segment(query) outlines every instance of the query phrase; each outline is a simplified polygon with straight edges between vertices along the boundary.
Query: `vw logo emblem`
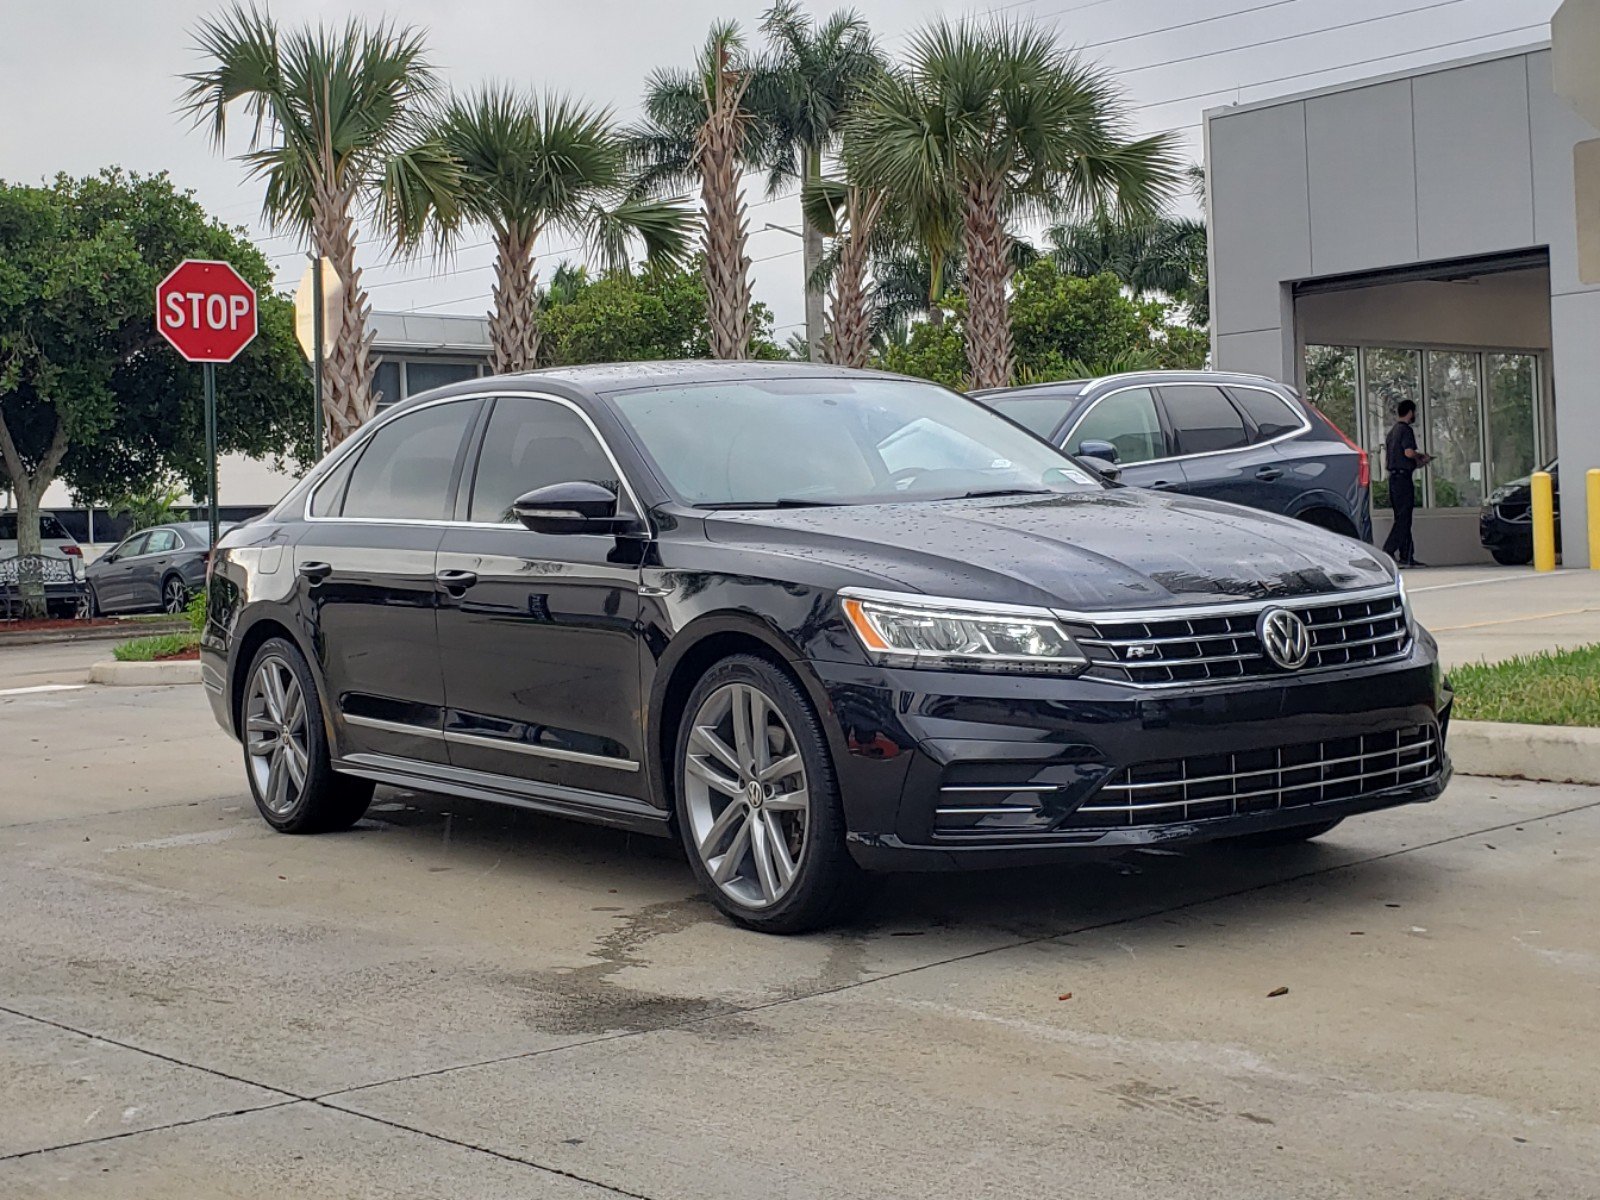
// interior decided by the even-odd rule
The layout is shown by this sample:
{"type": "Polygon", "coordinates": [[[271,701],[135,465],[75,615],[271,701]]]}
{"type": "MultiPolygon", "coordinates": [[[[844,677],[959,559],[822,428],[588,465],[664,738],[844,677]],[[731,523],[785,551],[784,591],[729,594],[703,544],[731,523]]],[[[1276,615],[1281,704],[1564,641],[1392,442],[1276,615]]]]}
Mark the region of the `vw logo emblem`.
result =
{"type": "Polygon", "coordinates": [[[1273,607],[1262,611],[1257,623],[1257,635],[1268,658],[1279,667],[1288,670],[1295,670],[1305,665],[1310,656],[1311,648],[1310,632],[1303,620],[1291,610],[1273,607]]]}

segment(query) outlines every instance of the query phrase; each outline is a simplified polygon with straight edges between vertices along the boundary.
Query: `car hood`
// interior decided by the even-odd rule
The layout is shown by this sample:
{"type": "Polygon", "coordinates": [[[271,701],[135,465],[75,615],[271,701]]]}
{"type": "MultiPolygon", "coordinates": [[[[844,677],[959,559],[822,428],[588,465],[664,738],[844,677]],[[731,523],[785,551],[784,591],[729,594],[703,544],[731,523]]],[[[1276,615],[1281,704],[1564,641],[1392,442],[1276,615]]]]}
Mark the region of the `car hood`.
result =
{"type": "Polygon", "coordinates": [[[1241,599],[1305,596],[1389,584],[1394,576],[1381,555],[1365,544],[1290,519],[1208,500],[1124,488],[1044,497],[1017,497],[777,510],[722,511],[705,521],[709,539],[755,550],[830,561],[869,580],[892,580],[909,591],[973,600],[1050,605],[1085,611],[1241,599]]]}

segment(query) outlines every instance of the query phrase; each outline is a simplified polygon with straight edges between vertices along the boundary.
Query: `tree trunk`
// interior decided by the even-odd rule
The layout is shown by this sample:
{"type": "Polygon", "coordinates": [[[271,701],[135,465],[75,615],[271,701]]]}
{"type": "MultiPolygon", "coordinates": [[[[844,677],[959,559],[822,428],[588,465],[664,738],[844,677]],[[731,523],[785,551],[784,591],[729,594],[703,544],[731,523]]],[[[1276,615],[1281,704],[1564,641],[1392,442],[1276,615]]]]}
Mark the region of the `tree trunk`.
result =
{"type": "Polygon", "coordinates": [[[704,267],[710,347],[713,358],[740,360],[749,359],[754,330],[747,238],[746,211],[739,181],[738,160],[747,118],[740,107],[747,83],[745,75],[728,67],[726,50],[722,50],[720,62],[706,97],[707,119],[698,136],[697,157],[704,211],[704,267]]]}
{"type": "Polygon", "coordinates": [[[868,282],[869,246],[871,234],[884,202],[883,193],[866,193],[854,186],[846,192],[845,213],[846,233],[841,242],[839,259],[831,288],[831,317],[826,361],[839,366],[861,368],[867,365],[871,348],[871,290],[868,282]]]}
{"type": "Polygon", "coordinates": [[[502,374],[530,370],[537,367],[540,337],[534,246],[538,231],[522,229],[498,232],[496,236],[495,281],[493,292],[494,306],[489,319],[491,350],[490,366],[493,373],[502,374]]]}
{"type": "MultiPolygon", "coordinates": [[[[43,496],[52,481],[68,446],[67,433],[58,418],[46,451],[38,464],[30,471],[24,462],[2,414],[0,414],[0,463],[3,463],[16,499],[18,558],[41,555],[40,509],[43,496]]],[[[43,580],[38,571],[23,571],[19,562],[17,575],[24,617],[35,618],[48,616],[43,580]]]]}
{"type": "Polygon", "coordinates": [[[342,285],[342,298],[324,360],[324,408],[330,448],[340,444],[374,414],[378,398],[373,394],[374,368],[371,353],[373,334],[367,326],[371,308],[360,281],[361,271],[355,264],[355,228],[350,209],[355,197],[348,188],[319,189],[314,205],[313,237],[319,252],[329,259],[342,285]]]}
{"type": "MultiPolygon", "coordinates": [[[[830,361],[824,351],[823,341],[825,328],[824,297],[822,288],[814,286],[814,277],[824,255],[824,239],[821,233],[802,213],[805,326],[809,360],[815,362],[830,361]]],[[[821,178],[821,151],[807,151],[804,183],[813,183],[821,178]]]]}
{"type": "Polygon", "coordinates": [[[965,327],[965,338],[972,388],[1004,387],[1011,383],[1014,363],[1012,331],[1009,316],[1008,285],[1012,271],[1011,240],[1003,223],[1004,182],[997,179],[972,179],[964,182],[964,235],[967,264],[968,309],[965,327]]]}

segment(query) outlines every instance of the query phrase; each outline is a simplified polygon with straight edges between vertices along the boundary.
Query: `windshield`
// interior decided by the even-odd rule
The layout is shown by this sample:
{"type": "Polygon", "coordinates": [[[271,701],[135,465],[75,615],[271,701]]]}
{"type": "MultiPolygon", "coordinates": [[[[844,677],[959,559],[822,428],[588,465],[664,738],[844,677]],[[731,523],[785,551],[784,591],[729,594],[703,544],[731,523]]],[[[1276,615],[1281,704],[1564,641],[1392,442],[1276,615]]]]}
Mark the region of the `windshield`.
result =
{"type": "Polygon", "coordinates": [[[1074,391],[1048,394],[1017,393],[980,397],[980,401],[1042,437],[1049,437],[1064,421],[1078,393],[1074,391]]]}
{"type": "Polygon", "coordinates": [[[789,504],[854,504],[953,498],[976,494],[1082,491],[1102,486],[1069,458],[969,400],[932,384],[893,379],[812,377],[726,381],[615,393],[610,397],[664,481],[684,502],[701,507],[756,507],[789,504]]]}

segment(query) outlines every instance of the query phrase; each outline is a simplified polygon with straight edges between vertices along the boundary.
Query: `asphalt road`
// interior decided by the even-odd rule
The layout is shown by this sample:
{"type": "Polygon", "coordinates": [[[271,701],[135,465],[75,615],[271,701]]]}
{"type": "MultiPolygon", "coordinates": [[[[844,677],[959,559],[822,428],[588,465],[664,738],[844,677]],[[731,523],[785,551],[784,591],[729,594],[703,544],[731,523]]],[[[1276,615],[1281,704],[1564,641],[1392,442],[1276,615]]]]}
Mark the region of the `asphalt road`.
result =
{"type": "Polygon", "coordinates": [[[730,928],[697,895],[686,865],[663,844],[467,802],[382,790],[368,821],[346,835],[294,839],[271,833],[249,807],[235,747],[213,727],[199,688],[90,688],[0,696],[0,1195],[12,1198],[525,1197],[705,1200],[819,1196],[1200,1198],[1371,1197],[1600,1197],[1600,789],[1460,779],[1438,803],[1351,821],[1316,845],[1272,853],[1217,849],[1050,870],[891,880],[848,929],[800,939],[768,939],[730,928]]]}

